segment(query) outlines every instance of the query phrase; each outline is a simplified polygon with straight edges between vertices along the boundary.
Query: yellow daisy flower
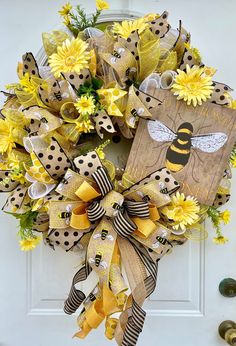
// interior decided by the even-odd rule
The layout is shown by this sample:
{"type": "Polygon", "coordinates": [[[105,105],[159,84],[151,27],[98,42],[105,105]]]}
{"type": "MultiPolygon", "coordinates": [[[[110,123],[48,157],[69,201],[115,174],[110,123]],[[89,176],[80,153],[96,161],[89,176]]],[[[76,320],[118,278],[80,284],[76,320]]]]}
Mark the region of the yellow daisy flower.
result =
{"type": "Polygon", "coordinates": [[[93,131],[94,127],[91,121],[89,120],[83,120],[81,121],[76,123],[76,129],[81,133],[89,133],[92,129],[93,131]]]}
{"type": "Polygon", "coordinates": [[[170,204],[166,206],[161,209],[161,213],[166,216],[169,220],[173,221],[172,227],[176,230],[180,229],[182,230],[186,230],[186,226],[189,226],[194,224],[198,221],[199,217],[200,207],[197,201],[194,197],[189,196],[185,197],[186,196],[182,193],[177,192],[176,195],[173,196],[170,204]]]}
{"type": "Polygon", "coordinates": [[[141,34],[148,26],[148,24],[146,23],[144,18],[140,18],[132,21],[128,21],[126,20],[121,23],[114,23],[112,30],[113,33],[121,36],[126,39],[129,37],[132,32],[133,31],[138,30],[138,33],[141,34]]]}
{"type": "Polygon", "coordinates": [[[8,122],[8,121],[1,119],[0,120],[0,153],[2,154],[5,152],[10,153],[11,151],[16,145],[13,138],[12,132],[12,128],[8,122]]]}
{"type": "Polygon", "coordinates": [[[20,247],[22,251],[28,251],[32,250],[38,245],[41,240],[41,237],[30,237],[32,238],[28,238],[20,240],[19,245],[20,243],[20,247]]]}
{"type": "Polygon", "coordinates": [[[61,10],[60,10],[57,12],[61,15],[60,16],[64,17],[68,15],[72,9],[72,6],[69,2],[67,3],[66,4],[62,6],[61,10]]]}
{"type": "Polygon", "coordinates": [[[96,0],[96,6],[99,11],[109,9],[110,6],[109,5],[105,0],[96,0]]]}
{"type": "Polygon", "coordinates": [[[230,211],[226,209],[224,212],[220,213],[220,215],[219,215],[221,220],[226,224],[228,224],[230,221],[230,215],[231,217],[230,211]]]}
{"type": "Polygon", "coordinates": [[[84,95],[82,96],[76,100],[76,103],[74,104],[76,108],[81,115],[90,115],[94,113],[95,111],[96,106],[95,105],[95,101],[93,97],[91,96],[86,96],[84,95]]]}
{"type": "Polygon", "coordinates": [[[225,237],[221,235],[213,238],[213,242],[218,245],[222,244],[226,244],[224,243],[228,242],[228,238],[225,237]]]}
{"type": "Polygon", "coordinates": [[[194,108],[198,105],[202,105],[202,101],[207,101],[207,99],[211,97],[212,92],[214,88],[212,85],[212,78],[209,76],[205,76],[202,68],[195,66],[191,68],[187,64],[186,68],[186,72],[181,70],[177,70],[178,74],[175,78],[175,82],[172,87],[172,92],[176,95],[178,100],[184,100],[189,105],[193,104],[194,108]]]}
{"type": "Polygon", "coordinates": [[[72,38],[71,40],[67,39],[64,41],[62,45],[57,48],[57,53],[52,54],[49,58],[49,64],[56,78],[61,77],[61,73],[74,72],[79,73],[83,69],[89,67],[88,62],[90,58],[90,54],[87,50],[88,48],[88,44],[79,38],[72,38]]]}

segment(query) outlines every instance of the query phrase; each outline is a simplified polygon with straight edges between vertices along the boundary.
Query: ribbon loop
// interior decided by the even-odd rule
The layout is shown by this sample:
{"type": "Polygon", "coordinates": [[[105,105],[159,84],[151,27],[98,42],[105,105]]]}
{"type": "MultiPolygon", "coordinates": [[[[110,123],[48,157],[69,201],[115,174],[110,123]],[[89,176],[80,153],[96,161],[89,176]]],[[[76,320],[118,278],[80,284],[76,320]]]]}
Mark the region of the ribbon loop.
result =
{"type": "Polygon", "coordinates": [[[93,173],[92,172],[92,176],[99,188],[102,194],[102,196],[104,196],[109,192],[113,190],[113,185],[105,169],[106,168],[100,167],[93,173]]]}
{"type": "Polygon", "coordinates": [[[129,215],[132,216],[143,218],[149,218],[150,216],[148,202],[144,201],[143,202],[129,201],[125,201],[125,206],[129,215]]]}
{"type": "Polygon", "coordinates": [[[129,217],[127,211],[123,211],[125,212],[123,213],[119,211],[116,217],[114,218],[113,223],[115,229],[118,234],[123,237],[127,237],[131,235],[136,229],[137,228],[135,224],[129,217]]]}

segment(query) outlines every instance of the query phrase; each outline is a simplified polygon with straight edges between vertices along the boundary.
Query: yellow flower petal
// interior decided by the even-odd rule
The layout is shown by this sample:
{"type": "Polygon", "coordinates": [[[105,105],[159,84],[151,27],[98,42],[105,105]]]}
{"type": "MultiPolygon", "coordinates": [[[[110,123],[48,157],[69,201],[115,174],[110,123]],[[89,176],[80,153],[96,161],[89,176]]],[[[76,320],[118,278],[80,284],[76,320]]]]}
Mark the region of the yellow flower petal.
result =
{"type": "Polygon", "coordinates": [[[110,7],[108,3],[108,2],[104,1],[106,0],[96,0],[96,5],[97,9],[101,11],[102,10],[110,9],[108,8],[110,7]]]}
{"type": "Polygon", "coordinates": [[[22,251],[28,251],[32,250],[38,245],[41,240],[41,237],[30,237],[32,238],[28,238],[21,240],[20,239],[19,245],[20,243],[20,247],[22,251]]]}

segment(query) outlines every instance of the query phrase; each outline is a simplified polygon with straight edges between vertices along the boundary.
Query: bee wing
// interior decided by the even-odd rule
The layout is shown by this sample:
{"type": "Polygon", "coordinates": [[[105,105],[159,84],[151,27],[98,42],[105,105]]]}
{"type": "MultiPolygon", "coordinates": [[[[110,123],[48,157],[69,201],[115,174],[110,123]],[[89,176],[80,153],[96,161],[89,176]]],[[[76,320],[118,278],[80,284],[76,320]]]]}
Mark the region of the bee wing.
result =
{"type": "Polygon", "coordinates": [[[102,237],[101,236],[101,234],[96,234],[92,237],[95,239],[102,237]]]}
{"type": "Polygon", "coordinates": [[[148,120],[148,122],[147,126],[150,137],[154,140],[158,142],[167,142],[172,141],[176,138],[176,134],[174,132],[161,122],[157,120],[148,120]]]}
{"type": "Polygon", "coordinates": [[[226,142],[228,138],[228,136],[224,133],[219,132],[217,133],[211,133],[204,135],[200,135],[192,137],[191,141],[192,147],[202,150],[203,152],[212,153],[218,151],[226,142]]]}
{"type": "Polygon", "coordinates": [[[104,268],[105,270],[108,266],[107,263],[105,261],[101,261],[100,264],[100,266],[104,268]]]}
{"type": "Polygon", "coordinates": [[[95,263],[95,259],[94,258],[90,258],[89,261],[89,263],[94,264],[95,263]]]}
{"type": "Polygon", "coordinates": [[[157,242],[152,244],[152,248],[156,248],[160,247],[160,244],[161,243],[157,242]]]}

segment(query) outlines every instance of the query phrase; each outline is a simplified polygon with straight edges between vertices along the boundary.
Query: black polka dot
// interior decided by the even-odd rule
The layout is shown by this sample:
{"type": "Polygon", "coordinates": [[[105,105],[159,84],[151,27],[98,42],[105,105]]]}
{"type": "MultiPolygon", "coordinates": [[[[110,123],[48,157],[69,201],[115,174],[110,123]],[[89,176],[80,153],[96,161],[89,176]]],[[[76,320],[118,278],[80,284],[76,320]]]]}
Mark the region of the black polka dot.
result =
{"type": "Polygon", "coordinates": [[[155,177],[156,180],[160,180],[160,176],[158,175],[156,176],[155,177]]]}
{"type": "Polygon", "coordinates": [[[19,205],[17,204],[14,205],[16,206],[14,207],[19,208],[19,205]]]}
{"type": "Polygon", "coordinates": [[[60,147],[60,152],[63,153],[64,153],[63,149],[61,148],[60,147]]]}
{"type": "Polygon", "coordinates": [[[101,118],[106,119],[107,119],[107,116],[104,116],[101,118]]]}
{"type": "Polygon", "coordinates": [[[72,73],[69,77],[70,79],[74,79],[74,75],[72,73]]]}
{"type": "Polygon", "coordinates": [[[90,76],[89,73],[86,77],[87,80],[90,76]]]}
{"type": "Polygon", "coordinates": [[[83,164],[84,161],[81,159],[77,162],[79,162],[79,164],[83,164]]]}
{"type": "Polygon", "coordinates": [[[28,69],[28,65],[26,63],[24,66],[25,69],[28,69]]]}
{"type": "Polygon", "coordinates": [[[15,198],[13,196],[10,200],[11,202],[15,201],[15,198]]]}
{"type": "Polygon", "coordinates": [[[24,195],[24,193],[20,193],[19,196],[19,197],[23,197],[24,195]]]}
{"type": "Polygon", "coordinates": [[[224,86],[224,90],[228,91],[226,90],[230,89],[226,86],[224,86]]]}
{"type": "Polygon", "coordinates": [[[31,62],[30,56],[29,58],[28,56],[26,60],[29,62],[31,62]]]}
{"type": "Polygon", "coordinates": [[[163,14],[162,18],[165,19],[167,18],[167,14],[163,14]]]}
{"type": "Polygon", "coordinates": [[[165,23],[161,22],[160,21],[159,26],[163,26],[164,24],[165,23]]]}
{"type": "Polygon", "coordinates": [[[51,145],[50,148],[51,150],[55,150],[55,146],[53,145],[51,145]]]}
{"type": "Polygon", "coordinates": [[[150,102],[151,100],[150,96],[149,98],[148,96],[146,99],[146,102],[150,102]]]}
{"type": "Polygon", "coordinates": [[[53,84],[53,87],[56,87],[57,85],[57,83],[55,81],[53,84]]]}
{"type": "Polygon", "coordinates": [[[93,163],[89,162],[88,165],[88,167],[91,167],[89,168],[93,167],[93,163]]]}
{"type": "Polygon", "coordinates": [[[222,202],[217,203],[221,206],[222,204],[223,206],[223,202],[222,202]]]}
{"type": "Polygon", "coordinates": [[[9,189],[7,188],[9,188],[9,184],[5,184],[5,188],[9,189]]]}
{"type": "Polygon", "coordinates": [[[102,125],[103,123],[103,121],[99,121],[99,125],[102,125]]]}
{"type": "Polygon", "coordinates": [[[156,24],[156,21],[151,21],[151,24],[154,24],[152,25],[156,24]]]}
{"type": "Polygon", "coordinates": [[[137,89],[136,93],[137,97],[139,95],[139,91],[137,89]]]}
{"type": "Polygon", "coordinates": [[[38,156],[40,158],[44,157],[43,156],[43,153],[39,153],[38,156]]]}
{"type": "Polygon", "coordinates": [[[66,232],[64,232],[64,236],[66,237],[70,235],[69,234],[66,230],[66,232]]]}
{"type": "Polygon", "coordinates": [[[179,185],[177,181],[174,181],[174,185],[177,185],[175,186],[179,185]]]}
{"type": "Polygon", "coordinates": [[[80,74],[79,77],[81,79],[83,79],[83,74],[80,74]]]}
{"type": "Polygon", "coordinates": [[[216,84],[217,83],[213,82],[212,85],[215,86],[216,84]]]}
{"type": "Polygon", "coordinates": [[[34,119],[31,119],[30,122],[32,124],[34,124],[34,119]]]}
{"type": "Polygon", "coordinates": [[[129,36],[127,39],[127,42],[131,42],[131,38],[129,36]]]}
{"type": "Polygon", "coordinates": [[[52,154],[51,156],[50,154],[48,157],[49,160],[52,160],[53,158],[52,154]]]}
{"type": "Polygon", "coordinates": [[[133,51],[131,51],[132,55],[135,55],[135,52],[133,51]]]}
{"type": "Polygon", "coordinates": [[[109,125],[107,127],[108,130],[112,129],[112,127],[113,126],[109,125]]]}
{"type": "Polygon", "coordinates": [[[68,240],[67,242],[66,240],[64,243],[65,246],[68,246],[69,244],[68,240]]]}
{"type": "Polygon", "coordinates": [[[51,167],[50,163],[49,165],[48,163],[46,166],[46,169],[50,169],[51,167]]]}
{"type": "Polygon", "coordinates": [[[74,236],[78,236],[78,232],[74,232],[73,234],[74,236]]]}
{"type": "Polygon", "coordinates": [[[137,47],[138,43],[139,42],[135,42],[135,47],[137,47]]]}
{"type": "Polygon", "coordinates": [[[161,30],[156,30],[155,33],[157,35],[159,35],[160,31],[161,30]]]}
{"type": "Polygon", "coordinates": [[[139,56],[137,56],[134,58],[138,61],[139,60],[139,56]]]}
{"type": "Polygon", "coordinates": [[[220,100],[224,100],[225,98],[224,94],[223,96],[222,94],[220,97],[220,100]]]}
{"type": "Polygon", "coordinates": [[[169,182],[171,180],[169,178],[165,178],[165,182],[169,182]]]}
{"type": "Polygon", "coordinates": [[[60,166],[56,166],[55,169],[58,170],[60,169],[60,166]]]}
{"type": "Polygon", "coordinates": [[[167,170],[166,173],[169,174],[171,173],[167,170]]]}
{"type": "Polygon", "coordinates": [[[35,70],[32,70],[31,72],[34,76],[36,74],[35,70]]]}
{"type": "Polygon", "coordinates": [[[9,174],[9,172],[5,172],[5,173],[6,178],[9,174]]]}
{"type": "Polygon", "coordinates": [[[62,157],[58,157],[57,159],[60,163],[62,161],[62,157]]]}
{"type": "Polygon", "coordinates": [[[216,92],[220,92],[220,89],[216,88],[218,89],[215,89],[216,92]]]}
{"type": "Polygon", "coordinates": [[[59,200],[63,200],[63,196],[61,196],[57,199],[59,200]]]}
{"type": "Polygon", "coordinates": [[[57,243],[55,244],[60,245],[60,242],[58,241],[55,242],[57,243]]]}
{"type": "Polygon", "coordinates": [[[115,143],[119,143],[121,141],[121,137],[119,135],[115,135],[112,137],[112,141],[115,143]]]}
{"type": "Polygon", "coordinates": [[[91,157],[91,158],[95,159],[96,158],[96,154],[92,154],[91,157]]]}
{"type": "Polygon", "coordinates": [[[88,176],[89,174],[88,170],[87,172],[86,170],[84,173],[85,176],[88,176]]]}
{"type": "Polygon", "coordinates": [[[190,61],[192,60],[192,56],[190,55],[186,58],[190,61]]]}
{"type": "Polygon", "coordinates": [[[46,97],[45,102],[48,103],[49,103],[49,101],[46,97]]]}
{"type": "Polygon", "coordinates": [[[55,236],[58,237],[59,236],[59,232],[55,232],[55,236]]]}

